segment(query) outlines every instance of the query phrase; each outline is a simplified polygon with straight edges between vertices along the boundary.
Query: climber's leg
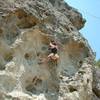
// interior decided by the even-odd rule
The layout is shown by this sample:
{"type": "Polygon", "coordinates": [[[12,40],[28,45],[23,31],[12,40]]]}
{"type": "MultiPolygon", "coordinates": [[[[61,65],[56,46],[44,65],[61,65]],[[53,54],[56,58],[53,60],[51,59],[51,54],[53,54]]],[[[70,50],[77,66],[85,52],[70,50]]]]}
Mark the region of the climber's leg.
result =
{"type": "Polygon", "coordinates": [[[54,55],[55,54],[51,53],[48,55],[48,60],[50,60],[54,55]]]}
{"type": "Polygon", "coordinates": [[[55,54],[51,53],[46,57],[48,58],[39,58],[38,64],[42,64],[51,60],[52,60],[52,59],[54,55],[55,54]]]}
{"type": "Polygon", "coordinates": [[[55,55],[51,56],[51,59],[54,60],[54,61],[59,59],[59,55],[58,54],[53,54],[55,55]]]}
{"type": "Polygon", "coordinates": [[[55,55],[51,56],[51,60],[55,63],[56,67],[58,62],[59,56],[58,54],[53,54],[55,55]]]}
{"type": "Polygon", "coordinates": [[[57,54],[55,54],[55,58],[58,60],[59,59],[59,55],[57,54]]]}

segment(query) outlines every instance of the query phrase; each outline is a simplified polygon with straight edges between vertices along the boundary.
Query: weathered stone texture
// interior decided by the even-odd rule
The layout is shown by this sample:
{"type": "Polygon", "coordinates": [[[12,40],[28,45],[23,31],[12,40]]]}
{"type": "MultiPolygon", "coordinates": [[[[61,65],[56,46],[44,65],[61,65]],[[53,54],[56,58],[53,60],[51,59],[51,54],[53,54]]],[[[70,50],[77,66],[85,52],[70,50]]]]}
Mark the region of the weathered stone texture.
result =
{"type": "MultiPolygon", "coordinates": [[[[92,84],[93,80],[92,73],[93,75],[92,66],[93,68],[94,55],[87,41],[81,34],[79,31],[84,25],[85,21],[81,14],[75,9],[71,7],[66,3],[62,0],[0,0],[0,100],[92,100],[93,98],[92,84]],[[59,61],[57,63],[50,61],[46,60],[49,53],[48,46],[51,39],[55,40],[60,48],[58,53],[60,57],[59,61]]],[[[94,85],[94,92],[95,88],[99,91],[94,85]]]]}

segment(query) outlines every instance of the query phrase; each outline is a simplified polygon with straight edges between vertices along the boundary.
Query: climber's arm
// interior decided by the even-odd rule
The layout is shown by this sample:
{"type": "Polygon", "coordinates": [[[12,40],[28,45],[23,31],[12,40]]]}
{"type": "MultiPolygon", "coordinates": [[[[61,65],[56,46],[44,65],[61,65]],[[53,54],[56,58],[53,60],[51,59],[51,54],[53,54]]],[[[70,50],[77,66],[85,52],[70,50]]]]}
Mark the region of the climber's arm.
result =
{"type": "Polygon", "coordinates": [[[50,42],[50,44],[49,44],[51,48],[55,46],[50,42]]]}

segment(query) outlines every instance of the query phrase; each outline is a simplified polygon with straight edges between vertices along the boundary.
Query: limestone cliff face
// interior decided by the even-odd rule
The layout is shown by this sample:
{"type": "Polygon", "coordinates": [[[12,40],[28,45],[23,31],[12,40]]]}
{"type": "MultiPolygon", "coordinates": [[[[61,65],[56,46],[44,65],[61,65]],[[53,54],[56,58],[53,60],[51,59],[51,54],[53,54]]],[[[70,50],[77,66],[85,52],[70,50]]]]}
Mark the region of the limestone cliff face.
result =
{"type": "Polygon", "coordinates": [[[83,27],[85,23],[85,20],[79,12],[75,9],[71,7],[66,3],[62,0],[0,0],[0,100],[92,100],[93,98],[92,84],[93,80],[92,74],[92,70],[94,58],[94,55],[86,39],[79,33],[79,29],[83,27]],[[55,40],[58,44],[59,48],[59,52],[58,53],[60,57],[59,61],[58,61],[56,65],[53,61],[46,61],[47,57],[49,53],[48,46],[51,39],[55,40]],[[41,63],[41,60],[45,62],[41,63]]]}

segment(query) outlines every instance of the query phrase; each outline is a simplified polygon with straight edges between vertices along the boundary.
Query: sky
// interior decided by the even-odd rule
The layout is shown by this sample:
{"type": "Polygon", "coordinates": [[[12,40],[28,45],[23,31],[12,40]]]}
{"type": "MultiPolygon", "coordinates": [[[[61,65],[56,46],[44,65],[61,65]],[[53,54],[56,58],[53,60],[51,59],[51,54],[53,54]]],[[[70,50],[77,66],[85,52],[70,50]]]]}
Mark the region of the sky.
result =
{"type": "Polygon", "coordinates": [[[86,21],[84,28],[83,27],[80,31],[83,35],[88,41],[90,45],[94,52],[96,52],[96,58],[97,60],[100,59],[100,26],[99,28],[100,24],[100,9],[99,11],[100,7],[100,0],[65,0],[65,2],[66,2],[71,6],[75,8],[81,13],[82,13],[84,19],[85,17],[86,21]]]}

